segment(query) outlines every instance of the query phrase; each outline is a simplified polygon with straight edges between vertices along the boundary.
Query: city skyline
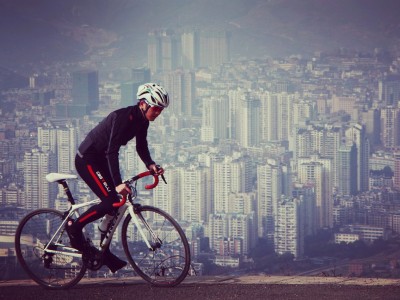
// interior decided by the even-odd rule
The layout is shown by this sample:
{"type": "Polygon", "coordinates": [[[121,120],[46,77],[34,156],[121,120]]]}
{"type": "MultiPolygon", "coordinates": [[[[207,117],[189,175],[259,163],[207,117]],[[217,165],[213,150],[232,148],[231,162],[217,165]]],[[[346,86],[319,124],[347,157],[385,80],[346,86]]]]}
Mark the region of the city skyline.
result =
{"type": "MultiPolygon", "coordinates": [[[[0,96],[2,126],[0,130],[1,209],[16,208],[7,221],[0,224],[0,235],[9,235],[16,227],[21,208],[29,210],[41,207],[66,209],[62,194],[54,185],[46,182],[43,177],[50,172],[75,173],[72,162],[77,146],[90,129],[112,110],[123,106],[135,104],[134,89],[145,81],[156,81],[166,87],[171,96],[171,106],[150,126],[148,138],[153,159],[165,167],[168,185],[161,184],[151,193],[140,193],[140,199],[163,209],[180,221],[190,241],[195,262],[206,252],[215,256],[213,262],[222,266],[239,266],[247,260],[258,241],[263,240],[278,254],[290,253],[297,259],[304,258],[305,238],[327,228],[335,232],[335,241],[364,240],[370,242],[400,233],[400,98],[399,49],[393,46],[389,49],[377,45],[367,51],[363,49],[333,48],[323,52],[316,48],[309,58],[299,54],[275,57],[266,54],[255,58],[239,56],[233,49],[235,33],[216,26],[199,32],[195,29],[150,29],[146,33],[150,38],[143,43],[147,57],[139,67],[133,59],[128,63],[115,52],[98,47],[83,59],[72,62],[60,60],[49,64],[40,61],[29,64],[26,81],[9,73],[3,75],[8,86],[2,86],[0,96]]],[[[120,153],[122,174],[126,177],[139,173],[144,167],[130,142],[120,153]]],[[[82,202],[94,196],[80,180],[70,187],[82,202]]],[[[278,6],[289,2],[275,1],[278,6]]],[[[95,233],[97,224],[90,225],[95,233]]]]}
{"type": "MultiPolygon", "coordinates": [[[[382,170],[375,166],[370,168],[370,159],[384,150],[389,154],[394,145],[388,148],[380,142],[370,145],[379,152],[370,152],[369,136],[376,132],[375,123],[361,117],[371,110],[383,111],[388,107],[378,88],[385,85],[384,74],[375,81],[375,89],[368,85],[374,96],[370,99],[365,98],[364,77],[353,71],[359,68],[367,74],[365,64],[382,65],[372,55],[361,63],[352,52],[343,56],[332,55],[307,61],[295,58],[284,60],[259,60],[257,80],[252,93],[242,87],[249,81],[243,75],[232,81],[236,69],[254,72],[253,61],[225,62],[219,71],[209,71],[209,77],[198,77],[195,99],[206,109],[200,109],[193,117],[178,108],[167,110],[154,125],[148,134],[154,159],[166,165],[172,185],[159,187],[150,198],[157,205],[188,225],[187,230],[195,223],[204,227],[204,237],[208,237],[213,251],[227,251],[220,247],[220,239],[239,239],[247,243],[235,246],[236,254],[245,255],[255,244],[255,239],[248,237],[266,238],[280,253],[285,249],[301,256],[304,232],[316,233],[321,228],[345,225],[336,214],[341,199],[355,199],[366,192],[378,195],[384,187],[388,192],[396,193],[398,176],[396,156],[389,157],[384,167],[393,165],[393,175],[378,187],[370,186],[369,170],[382,170]],[[350,72],[349,78],[358,78],[357,82],[341,90],[341,101],[337,101],[337,93],[324,94],[319,90],[310,89],[310,78],[324,82],[326,76],[335,78],[335,72],[350,72]],[[297,237],[286,237],[284,247],[276,238],[282,227],[279,216],[284,217],[286,213],[295,214],[297,237]],[[326,68],[325,59],[337,59],[334,72],[320,73],[320,67],[326,68]],[[231,232],[233,216],[240,216],[245,220],[240,231],[231,232]],[[304,84],[294,85],[301,68],[304,84]],[[280,70],[286,70],[286,84],[278,74],[280,70]],[[231,87],[227,96],[220,92],[222,87],[231,87]],[[335,71],[342,62],[347,69],[335,71]],[[327,103],[319,107],[321,95],[327,103]],[[214,232],[213,226],[221,227],[222,231],[214,232]],[[187,181],[193,169],[193,182],[187,181]],[[217,81],[211,77],[220,74],[217,81]],[[190,193],[185,193],[186,187],[190,188],[190,193]],[[352,91],[352,96],[343,96],[352,91]],[[291,239],[293,244],[285,245],[291,239]],[[367,126],[371,133],[367,135],[367,126]],[[156,134],[159,129],[163,134],[156,134]]],[[[12,167],[25,175],[24,188],[29,198],[23,196],[13,204],[30,209],[48,206],[62,208],[62,198],[55,197],[48,183],[39,183],[36,178],[43,178],[47,172],[74,172],[73,164],[64,160],[72,156],[79,141],[107,112],[123,103],[118,83],[99,82],[100,106],[89,115],[78,116],[73,124],[63,124],[64,117],[57,116],[57,104],[66,99],[43,105],[37,103],[34,110],[53,107],[53,122],[42,123],[48,116],[35,112],[40,122],[28,132],[37,147],[25,149],[22,169],[16,165],[12,167]],[[37,169],[40,173],[26,173],[37,169]],[[37,197],[31,192],[38,191],[37,197]]],[[[75,189],[84,200],[93,196],[83,184],[75,189]]],[[[135,172],[140,164],[136,157],[136,162],[122,165],[124,176],[127,170],[135,172]]],[[[391,122],[389,131],[382,131],[377,135],[382,138],[387,134],[394,134],[397,122],[391,122]]],[[[82,75],[94,73],[78,73],[84,84],[78,85],[81,90],[90,85],[82,75]]],[[[21,92],[15,90],[4,94],[9,101],[21,92]]],[[[175,75],[176,71],[168,71],[159,76],[160,80],[169,80],[167,74],[175,75]]],[[[40,88],[30,87],[26,91],[35,95],[40,88]]],[[[179,90],[186,84],[179,80],[174,86],[179,90]]],[[[134,153],[127,148],[122,154],[123,158],[134,153]]],[[[68,79],[72,91],[77,84],[68,79]]],[[[16,129],[25,123],[16,122],[16,129]]],[[[7,204],[8,199],[3,197],[3,204],[7,204]]],[[[75,102],[71,91],[70,100],[75,102]]],[[[55,86],[54,95],[59,93],[55,86]]],[[[204,75],[203,69],[198,74],[204,75]]],[[[7,195],[7,184],[4,190],[7,195]]]]}

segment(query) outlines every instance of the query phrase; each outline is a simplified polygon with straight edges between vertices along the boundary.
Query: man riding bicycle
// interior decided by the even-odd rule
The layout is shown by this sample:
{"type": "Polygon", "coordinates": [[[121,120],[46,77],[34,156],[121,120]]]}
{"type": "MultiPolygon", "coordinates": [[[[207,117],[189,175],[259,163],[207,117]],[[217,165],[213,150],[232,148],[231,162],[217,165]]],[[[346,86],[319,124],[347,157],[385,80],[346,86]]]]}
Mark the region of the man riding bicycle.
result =
{"type": "MultiPolygon", "coordinates": [[[[150,121],[154,121],[169,104],[169,96],[163,87],[154,83],[146,83],[138,87],[137,98],[138,104],[113,111],[94,128],[88,134],[79,147],[75,160],[76,170],[80,176],[97,196],[101,199],[101,203],[91,207],[74,221],[69,221],[66,227],[71,242],[71,246],[83,252],[87,249],[88,245],[83,236],[82,229],[88,224],[106,215],[112,215],[117,213],[118,209],[114,208],[113,204],[119,202],[119,194],[131,193],[130,189],[122,182],[118,159],[120,147],[135,137],[137,153],[148,169],[161,175],[165,172],[152,159],[148,148],[147,133],[150,121]]],[[[107,249],[104,253],[104,264],[114,273],[128,264],[116,256],[107,249]]]]}

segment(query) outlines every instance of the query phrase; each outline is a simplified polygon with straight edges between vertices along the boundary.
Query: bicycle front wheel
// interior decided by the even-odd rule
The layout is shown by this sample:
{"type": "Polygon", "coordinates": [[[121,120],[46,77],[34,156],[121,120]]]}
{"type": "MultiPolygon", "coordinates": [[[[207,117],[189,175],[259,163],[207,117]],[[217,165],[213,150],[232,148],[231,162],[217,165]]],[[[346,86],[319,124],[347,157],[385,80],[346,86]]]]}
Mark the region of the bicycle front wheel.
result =
{"type": "Polygon", "coordinates": [[[79,282],[86,272],[86,267],[83,263],[81,255],[76,255],[77,251],[70,247],[70,241],[68,235],[64,229],[60,227],[63,221],[63,214],[57,210],[49,209],[39,209],[30,213],[22,219],[17,229],[15,239],[15,245],[16,255],[21,265],[28,275],[32,279],[40,285],[52,289],[68,288],[79,282]]]}
{"type": "Polygon", "coordinates": [[[183,231],[177,222],[167,213],[157,208],[149,206],[142,206],[137,209],[136,217],[138,217],[140,230],[134,223],[130,214],[128,214],[123,224],[122,231],[122,242],[125,253],[130,263],[137,274],[147,281],[156,286],[172,287],[177,285],[183,281],[187,275],[190,268],[190,248],[186,237],[183,231]],[[146,243],[146,239],[150,243],[150,248],[146,243]]]}

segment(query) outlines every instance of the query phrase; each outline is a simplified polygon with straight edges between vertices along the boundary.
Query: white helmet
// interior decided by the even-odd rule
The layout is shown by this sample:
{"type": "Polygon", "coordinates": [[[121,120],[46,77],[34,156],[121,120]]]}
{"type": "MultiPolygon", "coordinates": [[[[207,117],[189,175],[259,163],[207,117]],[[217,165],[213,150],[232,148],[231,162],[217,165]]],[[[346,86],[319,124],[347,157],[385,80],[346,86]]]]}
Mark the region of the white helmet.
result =
{"type": "Polygon", "coordinates": [[[159,85],[155,83],[146,83],[144,84],[139,86],[137,94],[137,99],[140,100],[144,100],[148,105],[153,106],[157,106],[163,108],[164,108],[168,107],[169,103],[169,98],[168,94],[164,88],[159,85]]]}

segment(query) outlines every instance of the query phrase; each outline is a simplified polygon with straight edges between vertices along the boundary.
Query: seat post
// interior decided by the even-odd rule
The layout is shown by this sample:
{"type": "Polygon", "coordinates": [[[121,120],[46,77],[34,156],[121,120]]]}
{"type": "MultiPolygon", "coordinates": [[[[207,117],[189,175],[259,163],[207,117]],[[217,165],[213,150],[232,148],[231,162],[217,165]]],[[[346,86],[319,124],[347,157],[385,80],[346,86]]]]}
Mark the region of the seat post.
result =
{"type": "Polygon", "coordinates": [[[69,202],[73,205],[75,204],[75,200],[74,199],[67,183],[65,179],[60,180],[56,181],[63,186],[65,194],[67,195],[68,199],[69,202]]]}

